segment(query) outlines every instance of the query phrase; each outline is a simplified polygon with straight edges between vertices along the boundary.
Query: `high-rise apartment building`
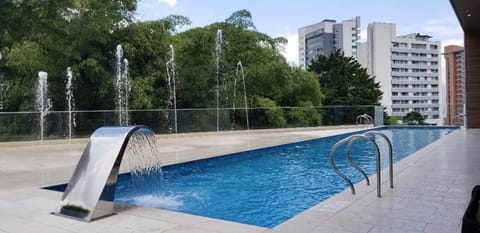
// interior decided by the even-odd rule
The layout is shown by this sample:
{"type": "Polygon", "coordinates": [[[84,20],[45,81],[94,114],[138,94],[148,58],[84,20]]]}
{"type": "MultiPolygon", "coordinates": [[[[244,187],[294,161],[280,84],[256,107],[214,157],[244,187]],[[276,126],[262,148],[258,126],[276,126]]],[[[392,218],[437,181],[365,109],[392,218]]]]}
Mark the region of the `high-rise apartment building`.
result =
{"type": "Polygon", "coordinates": [[[327,19],[315,24],[303,27],[298,29],[299,53],[299,66],[305,68],[310,64],[313,59],[320,55],[328,55],[338,49],[343,51],[346,56],[351,56],[355,58],[357,57],[357,44],[360,38],[359,34],[360,32],[360,17],[358,16],[352,19],[343,21],[340,23],[336,23],[336,21],[327,19]]]}
{"type": "Polygon", "coordinates": [[[446,111],[445,124],[449,125],[462,123],[465,111],[465,65],[465,55],[464,48],[460,46],[453,45],[449,45],[444,47],[444,53],[446,77],[446,111]]]}
{"type": "Polygon", "coordinates": [[[389,23],[372,23],[368,25],[367,54],[367,68],[369,75],[374,76],[381,86],[383,92],[382,103],[389,115],[403,117],[408,113],[414,111],[421,113],[426,118],[426,122],[434,124],[440,124],[440,91],[439,87],[440,81],[440,41],[432,41],[430,36],[416,33],[400,36],[396,36],[396,28],[395,24],[389,23]]]}

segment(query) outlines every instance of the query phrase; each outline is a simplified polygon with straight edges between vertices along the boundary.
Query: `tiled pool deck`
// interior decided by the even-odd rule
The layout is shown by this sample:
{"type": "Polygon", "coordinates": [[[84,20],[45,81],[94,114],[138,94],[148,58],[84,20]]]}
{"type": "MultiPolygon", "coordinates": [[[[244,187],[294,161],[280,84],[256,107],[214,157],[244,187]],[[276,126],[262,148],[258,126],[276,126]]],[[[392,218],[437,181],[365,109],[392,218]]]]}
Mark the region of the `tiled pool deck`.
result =
{"type": "MultiPolygon", "coordinates": [[[[88,140],[87,139],[31,142],[0,143],[0,232],[195,232],[201,233],[206,232],[218,233],[225,232],[264,232],[268,233],[291,232],[297,233],[308,232],[353,232],[358,233],[385,232],[460,232],[462,214],[469,200],[472,187],[480,182],[480,130],[458,130],[399,162],[394,167],[395,189],[388,189],[387,169],[383,171],[382,198],[376,198],[376,185],[372,177],[372,186],[367,186],[363,183],[356,184],[357,194],[353,195],[347,190],[319,204],[272,229],[246,225],[163,210],[138,207],[126,207],[116,215],[89,223],[85,223],[49,214],[58,207],[61,193],[39,189],[44,186],[67,182],[88,140]]],[[[355,128],[334,129],[330,128],[306,128],[291,130],[266,130],[228,133],[186,134],[175,136],[159,136],[163,164],[170,164],[239,151],[353,131],[355,128]]]]}

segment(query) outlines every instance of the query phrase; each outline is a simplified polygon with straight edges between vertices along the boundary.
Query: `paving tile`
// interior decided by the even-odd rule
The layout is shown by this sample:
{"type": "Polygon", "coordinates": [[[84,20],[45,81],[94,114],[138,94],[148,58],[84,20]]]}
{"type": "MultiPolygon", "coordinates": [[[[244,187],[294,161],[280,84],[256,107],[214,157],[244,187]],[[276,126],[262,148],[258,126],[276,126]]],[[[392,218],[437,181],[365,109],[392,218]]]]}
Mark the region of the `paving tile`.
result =
{"type": "MultiPolygon", "coordinates": [[[[118,215],[89,223],[72,220],[51,215],[50,212],[56,209],[62,193],[36,189],[44,185],[69,180],[73,168],[85,146],[86,140],[69,145],[58,143],[53,145],[30,143],[8,144],[0,143],[0,153],[2,157],[0,187],[0,232],[117,232],[167,232],[171,233],[194,232],[231,233],[264,232],[268,233],[283,232],[293,233],[314,232],[344,233],[409,232],[460,232],[462,214],[469,200],[472,187],[476,184],[480,184],[480,158],[477,153],[480,149],[480,130],[455,132],[397,163],[394,170],[395,189],[388,189],[387,170],[382,170],[382,198],[376,198],[375,184],[368,187],[362,183],[356,185],[358,195],[351,195],[348,190],[339,194],[272,229],[263,228],[168,211],[136,207],[123,209],[118,215]]],[[[307,139],[327,135],[322,132],[313,130],[297,131],[264,131],[254,136],[245,133],[232,137],[228,134],[191,134],[181,136],[178,144],[171,138],[160,136],[162,142],[169,146],[164,154],[167,164],[218,155],[226,152],[307,139]],[[229,139],[223,147],[216,146],[219,137],[229,139]]]]}
{"type": "Polygon", "coordinates": [[[54,227],[24,219],[18,217],[10,216],[1,216],[0,221],[0,230],[11,233],[21,233],[26,232],[24,233],[39,232],[50,232],[54,233],[67,232],[69,231],[62,229],[58,227],[54,227]]]}
{"type": "Polygon", "coordinates": [[[313,233],[354,233],[357,231],[348,231],[343,229],[339,229],[334,227],[323,226],[319,226],[311,231],[313,233]]]}
{"type": "Polygon", "coordinates": [[[384,226],[375,226],[367,233],[420,233],[423,231],[413,231],[410,229],[393,228],[384,226]]]}
{"type": "Polygon", "coordinates": [[[368,233],[369,230],[372,229],[374,225],[370,223],[357,221],[352,221],[352,219],[347,217],[335,217],[337,218],[332,218],[324,222],[322,225],[349,232],[364,233],[368,233]]]}
{"type": "Polygon", "coordinates": [[[293,232],[309,232],[313,230],[319,226],[324,224],[325,221],[333,215],[329,212],[320,211],[314,210],[306,211],[298,215],[294,218],[286,221],[275,228],[275,232],[286,232],[284,233],[293,232]]]}
{"type": "Polygon", "coordinates": [[[444,233],[461,232],[461,227],[457,225],[444,224],[436,223],[435,224],[431,223],[432,224],[428,224],[423,232],[424,233],[444,233]]]}

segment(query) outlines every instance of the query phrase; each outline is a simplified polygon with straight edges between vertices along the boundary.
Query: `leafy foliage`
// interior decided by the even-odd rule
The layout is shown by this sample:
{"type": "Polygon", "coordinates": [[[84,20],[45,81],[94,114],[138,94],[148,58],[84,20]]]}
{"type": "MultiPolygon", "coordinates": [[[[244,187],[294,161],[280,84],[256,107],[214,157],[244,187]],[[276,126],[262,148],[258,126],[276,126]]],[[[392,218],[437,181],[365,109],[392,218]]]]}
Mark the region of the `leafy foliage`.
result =
{"type": "MultiPolygon", "coordinates": [[[[211,108],[216,106],[216,92],[218,88],[221,108],[227,109],[245,106],[243,84],[245,80],[247,105],[261,108],[274,107],[268,110],[252,111],[252,122],[260,127],[283,127],[297,125],[319,125],[321,117],[315,108],[321,105],[324,98],[316,74],[289,66],[284,57],[280,54],[287,42],[285,38],[273,38],[256,30],[251,13],[245,10],[235,12],[223,22],[179,32],[180,27],[190,25],[191,21],[183,16],[173,15],[156,21],[136,22],[132,17],[137,0],[102,1],[88,0],[60,0],[56,1],[0,1],[0,47],[3,57],[0,63],[0,69],[8,82],[8,88],[4,96],[6,111],[32,110],[34,87],[40,70],[48,72],[49,92],[55,110],[65,110],[65,84],[67,67],[72,67],[76,110],[98,110],[114,108],[114,50],[117,44],[121,44],[124,50],[124,56],[129,62],[132,93],[129,103],[132,109],[165,109],[168,94],[165,64],[170,58],[170,44],[175,50],[177,97],[177,108],[211,108]],[[218,74],[215,65],[215,37],[218,30],[223,32],[218,74]],[[288,111],[281,110],[278,106],[298,107],[288,111]],[[243,64],[243,77],[238,69],[239,61],[243,64]],[[218,76],[220,85],[215,85],[218,76]]],[[[244,120],[245,115],[234,111],[232,117],[238,122],[244,120]]],[[[132,122],[150,117],[132,113],[132,122]]],[[[207,113],[204,118],[211,118],[207,113]]]]}
{"type": "Polygon", "coordinates": [[[425,117],[418,112],[414,111],[407,113],[403,118],[403,122],[410,125],[424,125],[425,123],[425,117]]]}
{"type": "MultiPolygon", "coordinates": [[[[318,76],[321,91],[325,96],[321,104],[325,106],[350,106],[373,105],[378,105],[383,94],[380,89],[380,84],[372,77],[368,76],[366,69],[362,67],[354,58],[344,56],[343,52],[337,50],[328,56],[322,55],[318,56],[309,66],[309,70],[315,72],[318,76]]],[[[366,113],[370,115],[374,114],[372,109],[370,113],[355,109],[344,111],[345,118],[339,120],[343,122],[355,122],[355,116],[366,113]]],[[[323,118],[323,124],[333,124],[331,116],[335,113],[327,111],[324,115],[329,116],[323,118]]]]}
{"type": "Polygon", "coordinates": [[[325,98],[322,103],[325,105],[378,105],[383,93],[380,90],[380,85],[374,78],[369,76],[365,68],[362,68],[360,64],[352,57],[345,57],[343,52],[337,50],[328,56],[322,55],[315,59],[309,67],[310,70],[318,74],[319,81],[321,86],[322,93],[325,93],[325,98]]]}
{"type": "Polygon", "coordinates": [[[239,28],[244,29],[251,29],[256,30],[256,28],[252,20],[252,16],[250,12],[247,10],[243,9],[235,12],[229,17],[224,21],[230,24],[232,24],[239,28]]]}

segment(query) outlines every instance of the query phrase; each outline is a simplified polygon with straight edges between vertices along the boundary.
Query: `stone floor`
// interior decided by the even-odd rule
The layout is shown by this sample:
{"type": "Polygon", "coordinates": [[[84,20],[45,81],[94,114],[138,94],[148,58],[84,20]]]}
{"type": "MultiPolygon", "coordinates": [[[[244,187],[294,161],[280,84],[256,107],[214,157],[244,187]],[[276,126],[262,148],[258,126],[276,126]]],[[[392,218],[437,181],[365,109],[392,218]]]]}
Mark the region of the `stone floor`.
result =
{"type": "MultiPolygon", "coordinates": [[[[0,232],[214,232],[296,232],[366,232],[460,232],[461,220],[473,186],[480,183],[480,130],[457,130],[449,135],[395,164],[395,189],[388,189],[387,171],[383,171],[382,198],[376,198],[375,181],[370,187],[362,183],[356,185],[357,194],[353,195],[347,190],[319,204],[274,228],[270,229],[162,210],[137,207],[126,207],[116,215],[89,223],[81,222],[49,214],[57,209],[62,193],[38,189],[43,186],[67,182],[87,142],[85,139],[32,142],[0,143],[0,232]]],[[[354,127],[337,129],[327,128],[309,128],[290,130],[266,130],[228,133],[186,134],[171,136],[158,136],[161,145],[164,164],[171,164],[245,150],[286,143],[354,131],[354,127]]]]}

